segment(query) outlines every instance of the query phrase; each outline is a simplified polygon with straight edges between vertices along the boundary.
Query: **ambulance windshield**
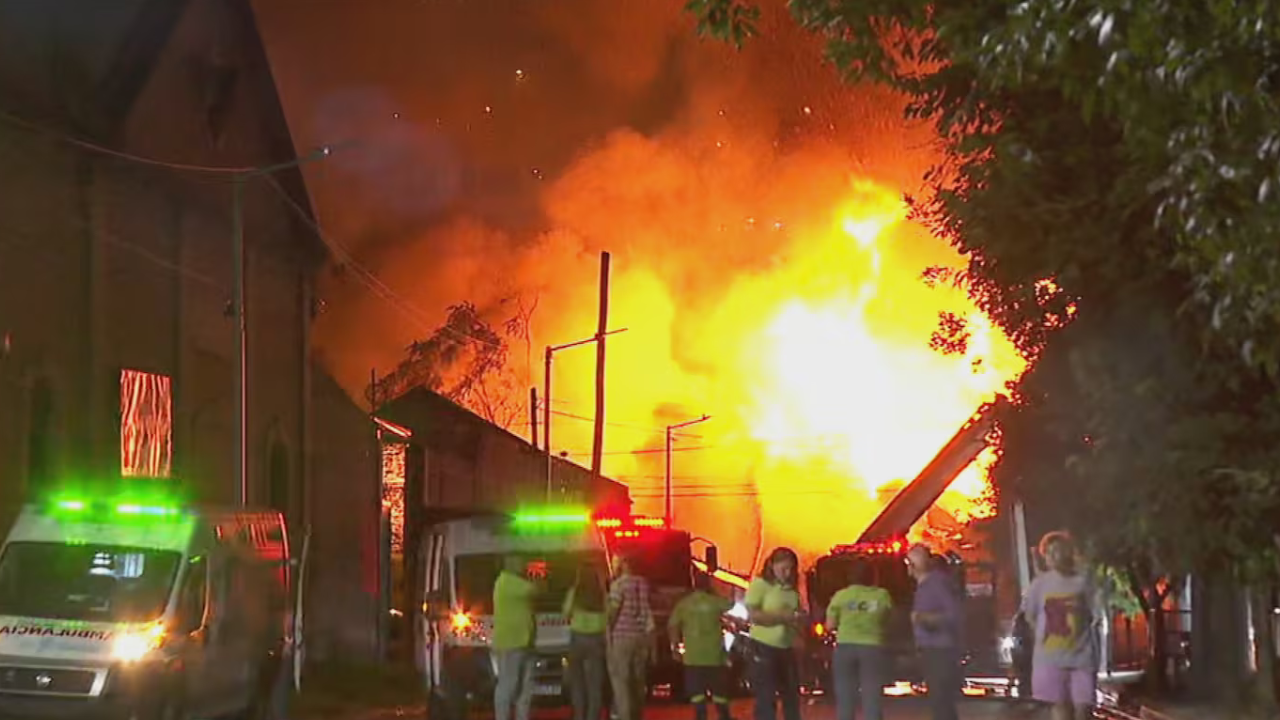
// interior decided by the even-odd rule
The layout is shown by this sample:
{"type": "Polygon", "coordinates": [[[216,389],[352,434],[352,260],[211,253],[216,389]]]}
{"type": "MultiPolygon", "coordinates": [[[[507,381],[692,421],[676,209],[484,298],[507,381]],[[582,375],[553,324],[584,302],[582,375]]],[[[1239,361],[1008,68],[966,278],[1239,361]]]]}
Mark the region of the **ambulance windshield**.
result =
{"type": "Polygon", "coordinates": [[[38,542],[16,542],[8,545],[0,559],[0,615],[98,622],[130,622],[151,620],[160,616],[166,607],[181,559],[180,553],[152,549],[90,544],[80,545],[38,542]]]}
{"type": "MultiPolygon", "coordinates": [[[[535,612],[559,613],[569,589],[576,581],[580,569],[584,576],[603,586],[605,575],[605,560],[602,552],[596,551],[540,553],[527,551],[519,553],[526,570],[525,574],[539,585],[541,590],[535,602],[535,612]]],[[[492,614],[494,584],[504,562],[504,556],[500,554],[471,554],[459,556],[456,562],[457,592],[459,604],[469,612],[482,615],[492,614]]]]}

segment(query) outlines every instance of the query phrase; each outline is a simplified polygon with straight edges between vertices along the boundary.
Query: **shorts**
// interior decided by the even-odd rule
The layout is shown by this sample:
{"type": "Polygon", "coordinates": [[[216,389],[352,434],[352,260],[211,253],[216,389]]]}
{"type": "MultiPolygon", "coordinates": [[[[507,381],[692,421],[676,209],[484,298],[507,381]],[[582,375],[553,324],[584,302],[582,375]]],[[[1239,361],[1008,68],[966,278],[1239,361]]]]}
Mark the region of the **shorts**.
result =
{"type": "Polygon", "coordinates": [[[1053,704],[1069,703],[1078,706],[1092,706],[1096,700],[1097,675],[1095,671],[1077,668],[1065,668],[1036,663],[1032,670],[1032,693],[1035,700],[1053,704]]]}

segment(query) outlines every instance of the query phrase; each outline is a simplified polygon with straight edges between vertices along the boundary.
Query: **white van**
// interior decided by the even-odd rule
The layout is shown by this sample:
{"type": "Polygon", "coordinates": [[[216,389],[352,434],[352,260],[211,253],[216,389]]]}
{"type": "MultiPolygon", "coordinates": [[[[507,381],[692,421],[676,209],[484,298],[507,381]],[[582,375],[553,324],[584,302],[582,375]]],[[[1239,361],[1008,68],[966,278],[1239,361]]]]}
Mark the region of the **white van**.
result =
{"type": "Polygon", "coordinates": [[[561,613],[564,600],[581,569],[603,588],[607,578],[606,552],[600,534],[586,511],[549,510],[541,513],[501,514],[478,514],[429,526],[423,535],[421,557],[421,611],[415,630],[415,654],[434,708],[453,717],[465,717],[473,705],[491,703],[497,668],[490,647],[493,624],[493,587],[507,554],[523,557],[528,572],[545,584],[536,606],[536,634],[535,700],[568,703],[568,691],[565,674],[570,637],[568,625],[561,613]]]}
{"type": "Polygon", "coordinates": [[[118,497],[104,500],[66,497],[24,508],[0,549],[0,716],[165,718],[210,717],[263,710],[292,634],[289,553],[283,518],[276,512],[196,510],[118,497]]]}

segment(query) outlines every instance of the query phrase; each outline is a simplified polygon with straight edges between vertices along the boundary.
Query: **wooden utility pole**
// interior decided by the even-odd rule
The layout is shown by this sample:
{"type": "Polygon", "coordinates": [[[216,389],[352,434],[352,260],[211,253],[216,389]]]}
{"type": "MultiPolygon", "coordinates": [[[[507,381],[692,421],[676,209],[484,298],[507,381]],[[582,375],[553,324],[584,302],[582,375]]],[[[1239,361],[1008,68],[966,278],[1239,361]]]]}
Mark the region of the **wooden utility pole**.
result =
{"type": "Polygon", "coordinates": [[[605,410],[605,383],[606,337],[608,333],[608,315],[610,256],[609,252],[601,252],[598,331],[595,338],[597,352],[596,373],[594,433],[591,470],[593,479],[598,480],[601,475],[605,410]]]}
{"type": "Polygon", "coordinates": [[[529,411],[531,434],[531,444],[536,450],[539,446],[538,439],[538,421],[537,412],[538,408],[536,387],[530,387],[530,400],[529,411]]]}

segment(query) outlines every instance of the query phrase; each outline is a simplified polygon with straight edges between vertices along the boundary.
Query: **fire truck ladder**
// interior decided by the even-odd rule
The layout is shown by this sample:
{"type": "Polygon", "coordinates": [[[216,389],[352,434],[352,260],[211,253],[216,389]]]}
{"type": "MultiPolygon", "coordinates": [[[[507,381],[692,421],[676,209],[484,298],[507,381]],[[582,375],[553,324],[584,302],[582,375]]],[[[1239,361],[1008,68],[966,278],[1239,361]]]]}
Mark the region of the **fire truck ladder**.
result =
{"type": "Polygon", "coordinates": [[[934,504],[950,484],[987,446],[987,436],[994,426],[997,411],[1009,402],[1005,396],[997,395],[994,401],[986,403],[970,418],[942,448],[927,466],[895,496],[859,537],[858,543],[881,541],[903,536],[934,504]]]}

